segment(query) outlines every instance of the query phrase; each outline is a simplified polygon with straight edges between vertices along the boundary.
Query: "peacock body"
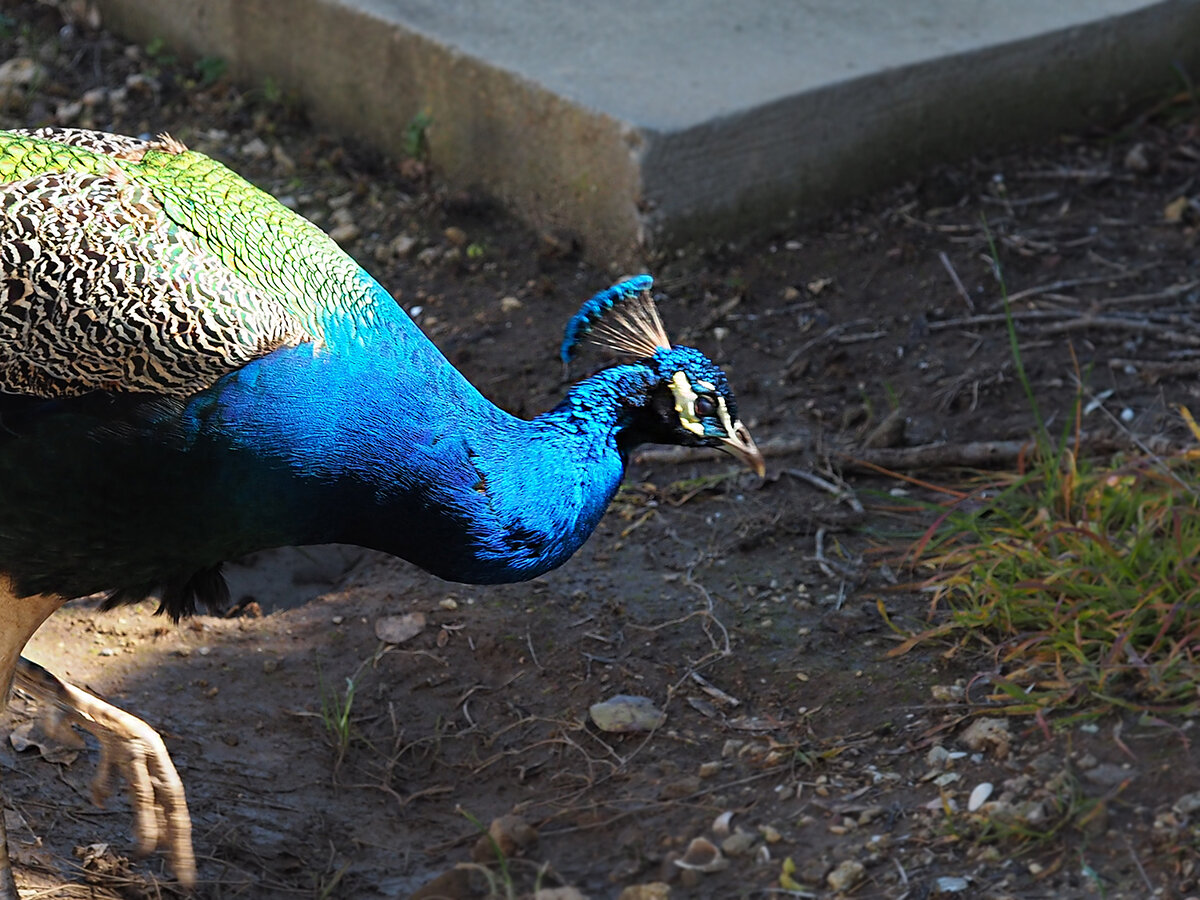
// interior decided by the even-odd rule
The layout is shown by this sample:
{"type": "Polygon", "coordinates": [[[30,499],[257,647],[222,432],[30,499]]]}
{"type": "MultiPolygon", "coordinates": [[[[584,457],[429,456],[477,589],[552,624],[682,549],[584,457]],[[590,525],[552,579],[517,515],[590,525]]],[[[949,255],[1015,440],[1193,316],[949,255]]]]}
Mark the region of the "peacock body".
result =
{"type": "Polygon", "coordinates": [[[0,623],[11,635],[0,651],[0,702],[6,698],[13,660],[45,616],[67,598],[105,591],[110,606],[155,594],[172,617],[226,600],[220,563],[268,547],[338,542],[385,550],[449,580],[490,584],[530,579],[565,562],[591,534],[617,489],[632,449],[645,441],[723,447],[762,472],[762,460],[739,419],[725,374],[699,351],[669,345],[649,296],[650,279],[644,275],[594,296],[569,325],[564,359],[584,336],[601,334],[628,359],[575,385],[557,407],[529,421],[514,417],[489,402],[448,362],[383,288],[321,231],[218,163],[168,138],[150,141],[72,130],[0,133],[0,569],[9,587],[0,600],[0,623]]]}

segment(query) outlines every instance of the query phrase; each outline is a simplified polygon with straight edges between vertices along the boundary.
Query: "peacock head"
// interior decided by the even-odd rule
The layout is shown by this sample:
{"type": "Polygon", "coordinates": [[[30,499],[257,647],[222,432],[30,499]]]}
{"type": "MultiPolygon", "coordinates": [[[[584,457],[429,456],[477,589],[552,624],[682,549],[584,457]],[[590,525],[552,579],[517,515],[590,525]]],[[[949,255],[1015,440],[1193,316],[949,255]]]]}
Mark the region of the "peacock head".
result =
{"type": "Polygon", "coordinates": [[[703,353],[690,347],[671,346],[650,291],[654,280],[648,275],[641,275],[618,284],[591,297],[568,323],[560,354],[565,366],[586,338],[643,366],[654,374],[656,380],[648,396],[642,428],[647,439],[657,443],[712,447],[725,451],[746,464],[761,477],[765,472],[764,460],[749,433],[738,417],[737,404],[725,373],[703,353]]]}

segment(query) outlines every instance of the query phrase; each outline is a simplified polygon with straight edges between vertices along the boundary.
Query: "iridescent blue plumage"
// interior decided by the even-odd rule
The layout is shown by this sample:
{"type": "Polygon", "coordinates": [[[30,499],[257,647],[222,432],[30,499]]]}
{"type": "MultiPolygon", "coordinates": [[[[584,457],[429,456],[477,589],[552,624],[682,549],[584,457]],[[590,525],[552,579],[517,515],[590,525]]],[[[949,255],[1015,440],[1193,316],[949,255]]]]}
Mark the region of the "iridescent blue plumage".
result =
{"type": "MultiPolygon", "coordinates": [[[[384,550],[451,581],[490,583],[528,580],[565,562],[592,533],[621,482],[632,449],[645,442],[720,447],[762,472],[762,459],[742,425],[725,374],[698,350],[670,346],[650,296],[651,277],[642,275],[595,295],[570,322],[561,351],[565,360],[583,336],[599,337],[625,359],[575,385],[557,407],[529,421],[510,415],[487,400],[454,368],[376,281],[315,228],[221,166],[169,139],[152,142],[74,131],[0,134],[0,240],[0,626],[1,708],[17,654],[45,616],[67,598],[104,591],[113,605],[154,594],[175,618],[225,600],[221,562],[271,547],[339,542],[384,550]],[[265,222],[280,246],[263,246],[265,222]]],[[[191,849],[181,787],[171,796],[176,819],[168,843],[186,881],[191,849]]]]}

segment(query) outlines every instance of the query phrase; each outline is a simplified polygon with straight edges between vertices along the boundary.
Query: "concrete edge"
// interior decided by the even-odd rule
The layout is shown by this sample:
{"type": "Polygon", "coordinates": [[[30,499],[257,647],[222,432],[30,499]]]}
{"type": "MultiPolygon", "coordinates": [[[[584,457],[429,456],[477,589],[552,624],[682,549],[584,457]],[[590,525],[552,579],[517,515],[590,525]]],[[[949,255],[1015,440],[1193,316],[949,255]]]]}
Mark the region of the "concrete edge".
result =
{"type": "Polygon", "coordinates": [[[875,74],[787,99],[687,131],[648,136],[642,174],[647,214],[643,229],[650,244],[671,246],[692,240],[777,230],[791,217],[812,218],[856,196],[899,182],[938,161],[959,161],[981,151],[1002,149],[1116,120],[1121,115],[1183,83],[1173,64],[1200,76],[1200,4],[1192,0],[1165,0],[1151,8],[990,48],[875,74]],[[795,121],[812,123],[801,144],[795,141],[795,121]],[[704,204],[672,204],[670,198],[704,197],[704,204]]]}

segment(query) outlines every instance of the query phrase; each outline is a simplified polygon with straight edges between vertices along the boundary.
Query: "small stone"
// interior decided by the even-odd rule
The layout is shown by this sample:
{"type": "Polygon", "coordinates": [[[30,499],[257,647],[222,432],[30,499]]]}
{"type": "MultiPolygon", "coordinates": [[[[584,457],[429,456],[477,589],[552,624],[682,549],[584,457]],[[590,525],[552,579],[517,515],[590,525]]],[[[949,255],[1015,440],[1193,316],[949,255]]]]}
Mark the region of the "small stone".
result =
{"type": "Polygon", "coordinates": [[[523,308],[523,302],[515,296],[509,295],[504,297],[500,301],[500,307],[502,312],[507,313],[511,313],[523,308]]]}
{"type": "Polygon", "coordinates": [[[760,825],[759,829],[765,841],[769,844],[773,844],[777,843],[782,839],[782,835],[777,829],[770,825],[760,825]]]}
{"type": "Polygon", "coordinates": [[[241,147],[241,154],[250,159],[258,160],[265,159],[270,153],[270,148],[261,138],[255,137],[241,147]]]}
{"type": "Polygon", "coordinates": [[[357,239],[361,233],[358,225],[353,222],[344,222],[337,225],[329,231],[328,236],[338,244],[343,245],[351,242],[357,239]]]}
{"type": "Polygon", "coordinates": [[[103,87],[97,87],[84,92],[80,97],[80,101],[83,106],[87,108],[93,108],[102,104],[107,101],[109,95],[107,89],[103,87]]]}
{"type": "Polygon", "coordinates": [[[428,247],[417,253],[417,261],[423,265],[430,266],[436,263],[443,253],[439,247],[428,247]]]}
{"type": "Polygon", "coordinates": [[[722,763],[714,761],[702,763],[699,767],[698,773],[701,778],[711,778],[720,772],[722,763]]]}
{"type": "Polygon", "coordinates": [[[666,723],[666,714],[654,705],[653,701],[645,697],[625,695],[617,695],[607,700],[594,704],[589,709],[589,714],[593,722],[603,731],[614,733],[623,733],[651,731],[666,723]]]}
{"type": "Polygon", "coordinates": [[[675,800],[691,796],[699,792],[701,788],[700,779],[695,776],[687,776],[678,780],[666,784],[660,789],[659,798],[665,800],[675,800]]]}
{"type": "Polygon", "coordinates": [[[844,860],[827,875],[826,882],[832,890],[841,892],[851,888],[863,878],[865,871],[864,865],[856,860],[844,860]]]}
{"type": "Polygon", "coordinates": [[[99,655],[103,657],[111,657],[116,655],[117,651],[114,649],[109,647],[105,647],[99,651],[99,655]]]}
{"type": "Polygon", "coordinates": [[[456,226],[448,226],[443,233],[447,241],[457,247],[461,247],[466,245],[468,238],[467,234],[463,229],[456,226]]]}
{"type": "Polygon", "coordinates": [[[439,603],[440,607],[445,610],[453,611],[458,609],[458,603],[454,598],[449,597],[442,599],[439,603]]]}
{"type": "Polygon", "coordinates": [[[1088,781],[1104,787],[1115,787],[1136,777],[1135,771],[1113,763],[1101,763],[1083,773],[1083,778],[1088,781]]]}
{"type": "Polygon", "coordinates": [[[965,878],[956,876],[944,876],[936,879],[933,886],[932,895],[937,896],[947,894],[960,893],[967,890],[969,886],[969,880],[965,878]]]}
{"type": "Polygon", "coordinates": [[[1200,809],[1200,792],[1194,792],[1180,796],[1173,805],[1173,809],[1181,815],[1189,815],[1200,809]]]}
{"type": "Polygon", "coordinates": [[[388,246],[392,255],[398,258],[406,258],[410,256],[414,250],[418,242],[416,238],[410,235],[406,235],[402,234],[393,239],[388,246]]]}
{"type": "Polygon", "coordinates": [[[1146,148],[1144,144],[1139,142],[1132,147],[1126,154],[1124,158],[1123,164],[1125,168],[1131,171],[1141,173],[1147,172],[1150,168],[1150,163],[1146,152],[1146,148]]]}
{"type": "Polygon", "coordinates": [[[587,896],[574,887],[541,888],[535,891],[532,896],[532,900],[588,900],[587,896]]]}
{"type": "Polygon", "coordinates": [[[265,674],[271,674],[275,672],[280,668],[280,660],[267,658],[263,662],[262,669],[265,674]]]}
{"type": "Polygon", "coordinates": [[[144,73],[133,73],[126,77],[125,82],[125,88],[128,92],[133,93],[153,94],[158,92],[160,87],[159,82],[154,78],[144,73]]]}
{"type": "Polygon", "coordinates": [[[728,759],[736,756],[745,744],[745,741],[734,739],[729,739],[724,742],[721,753],[722,759],[728,759]]]}
{"type": "Polygon", "coordinates": [[[1011,739],[1008,719],[980,718],[971,723],[960,736],[962,743],[973,751],[991,751],[996,758],[1003,759],[1009,755],[1011,748],[1011,739]]]}
{"type": "Polygon", "coordinates": [[[506,857],[521,855],[537,841],[537,831],[518,815],[506,815],[494,819],[489,826],[487,836],[482,836],[471,853],[475,862],[494,862],[497,848],[506,857]]]}
{"type": "Polygon", "coordinates": [[[950,751],[940,744],[932,746],[926,755],[926,762],[931,768],[938,769],[948,768],[952,763],[952,757],[950,751]]]}
{"type": "Polygon", "coordinates": [[[709,872],[718,871],[728,866],[728,861],[723,857],[719,848],[703,837],[698,837],[691,841],[683,857],[674,861],[675,865],[681,869],[699,872],[709,872]]]}
{"type": "Polygon", "coordinates": [[[730,823],[734,813],[732,810],[727,810],[716,817],[713,822],[711,827],[714,834],[719,837],[723,838],[727,836],[731,833],[730,823]]]}
{"type": "Polygon", "coordinates": [[[383,616],[375,622],[375,633],[377,638],[385,643],[394,644],[404,643],[419,634],[426,627],[427,621],[426,617],[422,611],[395,616],[383,616]]]}
{"type": "Polygon", "coordinates": [[[278,169],[284,174],[291,174],[295,172],[296,168],[296,164],[290,155],[278,143],[271,146],[271,155],[274,162],[278,169]]]}
{"type": "Polygon", "coordinates": [[[783,289],[782,296],[784,301],[789,302],[793,302],[797,300],[802,296],[802,292],[794,286],[789,285],[783,289]]]}
{"type": "Polygon", "coordinates": [[[868,824],[883,815],[886,811],[883,806],[876,805],[867,808],[861,811],[857,819],[857,823],[859,826],[868,824]]]}
{"type": "Polygon", "coordinates": [[[670,894],[670,886],[664,882],[651,882],[637,885],[630,885],[624,888],[618,896],[618,900],[669,900],[670,894]]]}
{"type": "Polygon", "coordinates": [[[930,689],[932,699],[939,702],[952,702],[961,701],[965,695],[965,690],[963,686],[955,684],[956,685],[932,685],[930,689]]]}
{"type": "Polygon", "coordinates": [[[69,125],[75,123],[80,117],[83,110],[83,106],[81,102],[72,102],[62,103],[57,106],[55,113],[55,119],[58,124],[63,125],[69,125]]]}
{"type": "Polygon", "coordinates": [[[739,829],[722,841],[721,848],[724,853],[732,857],[740,856],[748,853],[757,841],[757,835],[739,829]]]}
{"type": "Polygon", "coordinates": [[[974,812],[979,810],[990,797],[994,789],[993,783],[988,782],[982,782],[973,789],[969,797],[967,808],[969,812],[974,812]]]}

